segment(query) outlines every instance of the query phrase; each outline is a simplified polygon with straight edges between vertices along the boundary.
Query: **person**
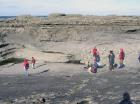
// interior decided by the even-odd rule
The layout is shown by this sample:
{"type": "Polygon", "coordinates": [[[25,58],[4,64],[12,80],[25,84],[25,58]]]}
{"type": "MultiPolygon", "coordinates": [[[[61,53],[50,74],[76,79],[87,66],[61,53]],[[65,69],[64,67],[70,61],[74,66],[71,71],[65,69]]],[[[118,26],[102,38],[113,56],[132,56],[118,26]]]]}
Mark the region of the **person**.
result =
{"type": "Polygon", "coordinates": [[[120,62],[119,68],[121,68],[125,65],[123,63],[125,55],[124,51],[121,47],[119,55],[119,62],[120,60],[119,64],[120,62]]]}
{"type": "Polygon", "coordinates": [[[97,48],[95,46],[92,51],[93,56],[94,58],[97,54],[97,48]]]}
{"type": "Polygon", "coordinates": [[[33,56],[31,62],[32,66],[33,70],[35,67],[35,65],[36,61],[34,57],[33,56]]]}
{"type": "Polygon", "coordinates": [[[29,74],[28,75],[29,64],[28,59],[25,58],[23,63],[24,67],[24,69],[27,77],[29,74]]]}
{"type": "Polygon", "coordinates": [[[91,64],[91,68],[90,66],[88,70],[90,73],[97,73],[98,64],[97,63],[95,58],[93,64],[91,64]]]}
{"type": "Polygon", "coordinates": [[[94,58],[96,59],[96,62],[100,62],[100,57],[99,52],[95,46],[92,51],[93,57],[94,58]]]}
{"type": "Polygon", "coordinates": [[[131,100],[130,96],[128,92],[125,92],[123,95],[123,99],[120,103],[119,101],[119,104],[133,104],[131,100]]]}
{"type": "Polygon", "coordinates": [[[110,53],[108,57],[109,61],[109,70],[113,70],[114,68],[115,56],[115,55],[111,49],[110,52],[110,53]]]}
{"type": "Polygon", "coordinates": [[[138,57],[139,63],[140,61],[140,52],[138,57]]]}
{"type": "Polygon", "coordinates": [[[97,60],[95,61],[99,63],[100,61],[100,56],[98,50],[96,53],[95,59],[97,60]]]}

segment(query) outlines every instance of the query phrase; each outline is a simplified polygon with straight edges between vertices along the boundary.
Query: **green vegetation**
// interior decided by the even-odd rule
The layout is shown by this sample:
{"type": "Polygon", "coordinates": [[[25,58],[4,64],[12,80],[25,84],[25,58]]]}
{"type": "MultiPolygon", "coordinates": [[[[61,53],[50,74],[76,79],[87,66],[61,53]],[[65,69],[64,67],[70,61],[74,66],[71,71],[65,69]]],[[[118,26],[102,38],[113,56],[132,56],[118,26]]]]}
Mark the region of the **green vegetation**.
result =
{"type": "Polygon", "coordinates": [[[24,59],[22,58],[9,58],[7,59],[6,59],[2,61],[0,61],[0,66],[5,65],[11,63],[17,64],[23,62],[24,59]]]}

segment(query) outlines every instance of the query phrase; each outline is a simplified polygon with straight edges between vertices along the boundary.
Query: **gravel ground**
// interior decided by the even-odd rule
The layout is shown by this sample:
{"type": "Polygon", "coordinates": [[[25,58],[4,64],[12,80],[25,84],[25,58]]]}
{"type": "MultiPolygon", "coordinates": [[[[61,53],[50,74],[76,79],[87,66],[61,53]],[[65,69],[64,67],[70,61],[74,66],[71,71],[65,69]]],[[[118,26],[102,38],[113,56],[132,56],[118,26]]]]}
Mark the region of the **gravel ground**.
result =
{"type": "MultiPolygon", "coordinates": [[[[125,91],[129,92],[131,98],[136,104],[140,104],[140,70],[137,68],[127,67],[123,69],[117,69],[113,71],[106,71],[102,73],[100,70],[97,74],[92,74],[88,73],[84,68],[83,70],[83,65],[67,64],[60,64],[56,63],[58,64],[53,64],[46,66],[41,66],[50,68],[48,67],[54,68],[41,73],[33,74],[31,74],[28,78],[23,75],[1,75],[0,78],[0,89],[1,93],[0,94],[0,98],[1,104],[5,102],[9,104],[11,103],[16,104],[40,104],[43,97],[45,100],[45,104],[78,104],[76,103],[83,104],[118,104],[118,102],[122,100],[122,95],[125,91]],[[54,69],[62,69],[59,71],[54,69]]],[[[103,70],[107,69],[107,67],[106,67],[101,70],[103,70]]]]}

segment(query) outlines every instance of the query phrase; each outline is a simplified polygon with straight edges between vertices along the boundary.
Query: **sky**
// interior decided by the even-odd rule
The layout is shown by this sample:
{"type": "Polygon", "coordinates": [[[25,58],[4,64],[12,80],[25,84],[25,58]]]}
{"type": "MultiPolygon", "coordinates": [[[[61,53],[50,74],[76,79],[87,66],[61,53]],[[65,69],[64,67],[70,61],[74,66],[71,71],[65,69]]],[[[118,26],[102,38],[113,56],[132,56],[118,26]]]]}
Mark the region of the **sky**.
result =
{"type": "Polygon", "coordinates": [[[57,13],[74,14],[93,15],[140,15],[140,0],[0,0],[0,16],[9,16],[26,15],[45,16],[52,13],[57,13]]]}

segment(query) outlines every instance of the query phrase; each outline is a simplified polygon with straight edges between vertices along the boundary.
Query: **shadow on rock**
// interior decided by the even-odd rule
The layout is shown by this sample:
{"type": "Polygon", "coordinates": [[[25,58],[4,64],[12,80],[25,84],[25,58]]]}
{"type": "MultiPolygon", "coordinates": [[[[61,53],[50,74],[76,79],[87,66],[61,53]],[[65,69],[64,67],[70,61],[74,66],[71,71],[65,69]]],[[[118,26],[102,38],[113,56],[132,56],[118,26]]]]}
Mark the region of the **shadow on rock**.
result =
{"type": "Polygon", "coordinates": [[[46,63],[42,64],[35,67],[38,68],[47,64],[46,63]]]}

